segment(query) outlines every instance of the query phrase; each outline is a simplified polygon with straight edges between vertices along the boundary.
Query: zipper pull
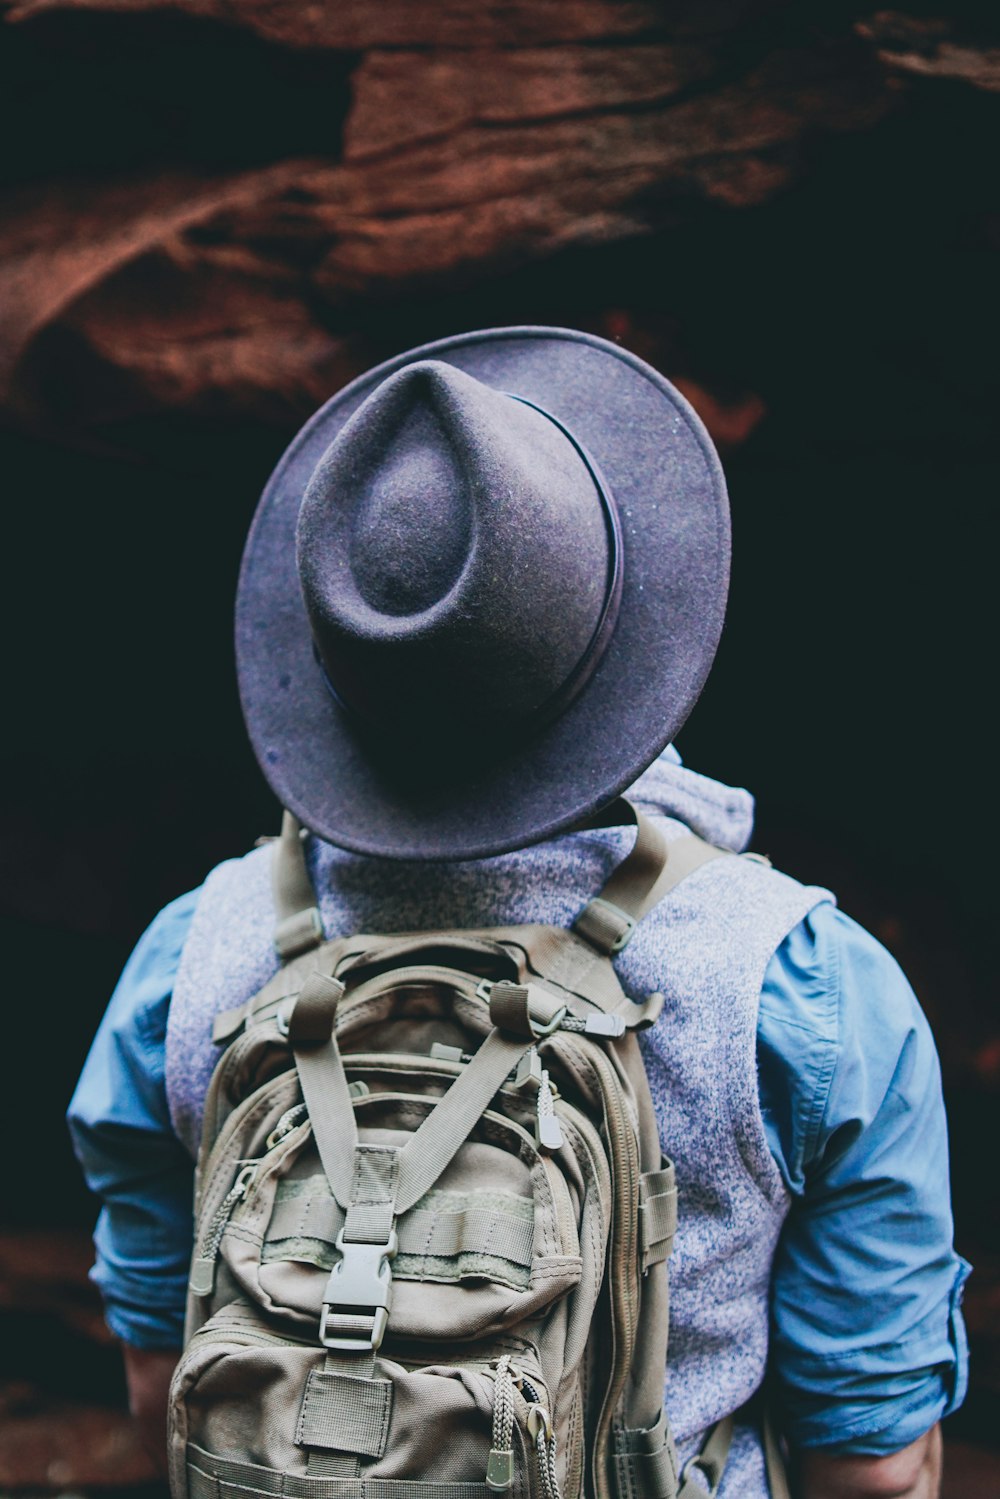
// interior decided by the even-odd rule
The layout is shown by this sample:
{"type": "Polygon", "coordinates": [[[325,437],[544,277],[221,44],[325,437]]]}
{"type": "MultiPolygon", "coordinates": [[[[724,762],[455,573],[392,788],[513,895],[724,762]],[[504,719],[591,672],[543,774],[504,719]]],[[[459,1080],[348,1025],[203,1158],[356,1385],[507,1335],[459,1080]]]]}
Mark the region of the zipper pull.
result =
{"type": "Polygon", "coordinates": [[[487,1487],[494,1492],[504,1492],[512,1487],[514,1476],[513,1430],[514,1412],[513,1390],[515,1382],[510,1355],[502,1355],[495,1363],[495,1380],[492,1443],[487,1465],[485,1482],[487,1487]]]}
{"type": "Polygon", "coordinates": [[[526,1420],[527,1430],[535,1446],[535,1451],[544,1499],[562,1499],[556,1469],[556,1440],[549,1410],[537,1401],[529,1404],[526,1420]]]}
{"type": "Polygon", "coordinates": [[[288,1133],[304,1120],[307,1114],[307,1106],[301,1102],[285,1111],[265,1141],[265,1148],[268,1152],[275,1148],[288,1133]]]}
{"type": "Polygon", "coordinates": [[[542,1069],[541,1058],[535,1047],[531,1047],[522,1058],[513,1072],[508,1077],[508,1082],[519,1092],[531,1089],[537,1089],[540,1084],[542,1069]]]}
{"type": "Polygon", "coordinates": [[[584,1028],[584,1034],[608,1037],[621,1037],[625,1032],[626,1027],[624,1019],[619,1015],[599,1013],[592,1013],[586,1017],[584,1028]]]}
{"type": "Polygon", "coordinates": [[[493,1448],[490,1452],[486,1472],[486,1486],[491,1490],[497,1492],[506,1491],[512,1487],[514,1475],[514,1458],[513,1449],[499,1449],[493,1448]]]}
{"type": "Polygon", "coordinates": [[[548,1070],[542,1069],[536,1101],[536,1143],[539,1149],[550,1151],[562,1148],[564,1139],[559,1119],[554,1112],[553,1095],[548,1070]]]}
{"type": "Polygon", "coordinates": [[[259,1162],[253,1161],[243,1165],[232,1188],[220,1204],[211,1220],[203,1242],[200,1254],[193,1261],[189,1285],[191,1291],[198,1296],[210,1296],[214,1291],[216,1265],[220,1244],[230,1217],[237,1204],[246,1198],[257,1171],[259,1162]]]}
{"type": "Polygon", "coordinates": [[[537,1402],[529,1404],[526,1419],[527,1429],[533,1441],[537,1442],[542,1435],[547,1443],[553,1439],[553,1430],[549,1413],[545,1407],[537,1402]]]}

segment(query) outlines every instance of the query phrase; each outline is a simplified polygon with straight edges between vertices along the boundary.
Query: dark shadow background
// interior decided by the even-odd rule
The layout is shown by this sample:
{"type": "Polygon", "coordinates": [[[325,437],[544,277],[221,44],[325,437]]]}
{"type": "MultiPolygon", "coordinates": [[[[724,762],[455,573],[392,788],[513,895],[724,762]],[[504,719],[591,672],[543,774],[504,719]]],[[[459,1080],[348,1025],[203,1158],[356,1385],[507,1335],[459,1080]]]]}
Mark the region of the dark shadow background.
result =
{"type": "MultiPolygon", "coordinates": [[[[648,358],[682,340],[692,372],[723,392],[759,394],[767,415],[724,459],[734,516],[734,575],[728,622],[714,675],[677,745],[691,767],[751,788],[759,798],[756,846],[797,877],[826,884],[903,962],[931,1019],[941,1052],[950,1114],[958,1248],[978,1265],[968,1301],[976,1358],[970,1399],[949,1425],[952,1438],[992,1445],[1000,1377],[1000,1193],[991,1159],[1000,1094],[1000,1024],[995,1003],[994,704],[995,511],[998,491],[996,95],[945,82],[909,93],[905,107],[866,135],[817,143],[808,176],[767,205],[734,213],[707,207],[633,243],[565,253],[455,292],[368,304],[355,319],[373,360],[431,337],[493,323],[540,321],[615,331],[648,358]]],[[[261,489],[293,426],[172,417],[137,419],[90,452],[10,428],[0,435],[5,535],[1,603],[7,659],[0,792],[0,937],[6,994],[0,1079],[10,1147],[4,1152],[3,1223],[13,1231],[82,1229],[95,1215],[70,1155],[61,1118],[96,1024],[131,945],[160,906],[276,825],[278,813],[245,743],[232,672],[231,614],[242,542],[261,489]]],[[[111,1350],[82,1366],[64,1327],[63,1398],[117,1398],[111,1350]]],[[[37,1320],[7,1309],[3,1378],[44,1379],[37,1320]]],[[[279,150],[314,148],[316,124],[298,112],[279,150]]],[[[45,134],[11,166],[12,175],[46,175],[45,134]]],[[[79,151],[111,149],[92,119],[79,151]]],[[[155,157],[157,140],[133,147],[155,157]]]]}

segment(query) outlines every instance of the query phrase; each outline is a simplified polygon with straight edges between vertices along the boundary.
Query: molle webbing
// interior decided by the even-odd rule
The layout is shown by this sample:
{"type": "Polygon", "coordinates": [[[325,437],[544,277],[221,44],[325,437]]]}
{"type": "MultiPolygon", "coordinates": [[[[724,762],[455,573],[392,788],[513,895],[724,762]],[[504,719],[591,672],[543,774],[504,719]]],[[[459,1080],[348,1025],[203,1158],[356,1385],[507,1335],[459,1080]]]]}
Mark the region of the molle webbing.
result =
{"type": "Polygon", "coordinates": [[[405,1479],[348,1478],[305,1475],[290,1475],[255,1464],[228,1459],[206,1452],[191,1443],[188,1471],[191,1499],[225,1499],[238,1493],[272,1495],[277,1499],[494,1499],[485,1482],[422,1482],[405,1479]]]}

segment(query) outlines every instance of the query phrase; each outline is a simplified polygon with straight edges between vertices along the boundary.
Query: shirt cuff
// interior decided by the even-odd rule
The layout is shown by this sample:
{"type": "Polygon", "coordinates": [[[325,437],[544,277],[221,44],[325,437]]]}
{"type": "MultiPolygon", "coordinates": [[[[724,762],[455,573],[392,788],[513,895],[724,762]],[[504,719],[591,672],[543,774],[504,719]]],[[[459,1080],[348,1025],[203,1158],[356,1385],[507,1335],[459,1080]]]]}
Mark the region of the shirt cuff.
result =
{"type": "Polygon", "coordinates": [[[148,1350],[178,1349],[182,1345],[191,1243],[190,1212],[182,1222],[159,1222],[135,1209],[131,1204],[113,1203],[101,1211],[94,1237],[96,1260],[89,1276],[103,1297],[106,1323],[117,1338],[137,1348],[148,1350]]]}
{"type": "Polygon", "coordinates": [[[957,1267],[946,1311],[946,1329],[943,1337],[925,1325],[915,1330],[912,1339],[880,1349],[863,1350],[844,1360],[826,1359],[812,1391],[807,1376],[784,1388],[784,1428],[792,1447],[821,1448],[837,1454],[884,1456],[908,1446],[963,1403],[968,1381],[968,1348],[961,1308],[963,1288],[971,1267],[956,1255],[957,1267]]]}
{"type": "Polygon", "coordinates": [[[148,1306],[128,1305],[123,1302],[105,1300],[105,1321],[113,1335],[124,1343],[143,1351],[180,1351],[183,1344],[184,1310],[155,1310],[148,1306]]]}

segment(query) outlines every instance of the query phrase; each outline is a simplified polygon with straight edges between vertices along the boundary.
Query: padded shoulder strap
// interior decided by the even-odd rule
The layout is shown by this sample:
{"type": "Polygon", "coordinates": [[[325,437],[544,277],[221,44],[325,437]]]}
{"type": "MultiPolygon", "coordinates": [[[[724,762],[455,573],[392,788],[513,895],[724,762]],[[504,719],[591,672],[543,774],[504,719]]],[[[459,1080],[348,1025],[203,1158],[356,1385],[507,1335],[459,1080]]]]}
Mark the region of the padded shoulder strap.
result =
{"type": "Polygon", "coordinates": [[[303,831],[297,819],[287,809],[283,815],[281,835],[274,844],[272,855],[272,886],[276,917],[274,944],[280,958],[285,962],[319,945],[324,939],[322,920],[306,864],[303,842],[303,831]]]}

